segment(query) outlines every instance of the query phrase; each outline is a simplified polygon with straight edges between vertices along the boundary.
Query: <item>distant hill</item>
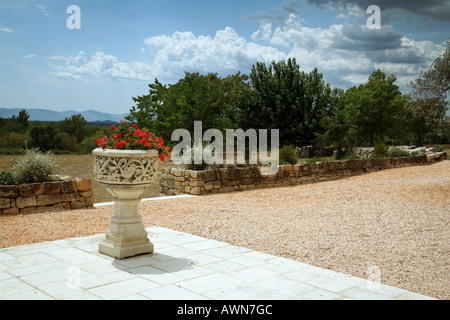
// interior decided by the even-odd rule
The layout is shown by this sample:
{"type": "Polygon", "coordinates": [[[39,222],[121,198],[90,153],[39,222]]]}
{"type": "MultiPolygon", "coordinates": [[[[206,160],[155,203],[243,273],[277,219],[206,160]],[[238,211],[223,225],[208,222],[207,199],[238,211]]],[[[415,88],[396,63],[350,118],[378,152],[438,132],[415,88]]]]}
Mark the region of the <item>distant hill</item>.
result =
{"type": "Polygon", "coordinates": [[[30,116],[29,121],[43,121],[47,122],[52,121],[56,122],[61,121],[76,114],[80,114],[89,122],[114,122],[118,123],[120,120],[124,120],[125,116],[129,115],[128,113],[124,114],[112,114],[100,112],[92,110],[82,111],[62,111],[62,112],[44,109],[20,108],[9,109],[7,108],[0,108],[0,117],[5,118],[9,118],[14,115],[18,115],[21,110],[25,109],[30,116]]]}

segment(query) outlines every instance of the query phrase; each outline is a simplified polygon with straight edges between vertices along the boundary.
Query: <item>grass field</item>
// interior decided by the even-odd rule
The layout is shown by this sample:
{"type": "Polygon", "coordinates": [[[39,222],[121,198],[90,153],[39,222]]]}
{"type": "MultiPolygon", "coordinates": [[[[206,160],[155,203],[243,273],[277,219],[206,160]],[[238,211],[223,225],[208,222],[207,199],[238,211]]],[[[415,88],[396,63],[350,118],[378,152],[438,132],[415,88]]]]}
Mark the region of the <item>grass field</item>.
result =
{"type": "MultiPolygon", "coordinates": [[[[95,180],[94,171],[94,157],[91,153],[87,155],[55,155],[55,160],[59,167],[56,173],[57,174],[70,176],[76,178],[88,178],[92,179],[95,198],[95,203],[108,202],[112,201],[112,198],[103,186],[95,180]]],[[[19,159],[21,155],[0,155],[0,171],[9,171],[14,159],[19,159]]],[[[160,196],[158,182],[154,182],[146,191],[143,198],[151,198],[160,196]]],[[[171,167],[172,163],[169,161],[164,162],[158,161],[159,165],[159,168],[171,167]]]]}

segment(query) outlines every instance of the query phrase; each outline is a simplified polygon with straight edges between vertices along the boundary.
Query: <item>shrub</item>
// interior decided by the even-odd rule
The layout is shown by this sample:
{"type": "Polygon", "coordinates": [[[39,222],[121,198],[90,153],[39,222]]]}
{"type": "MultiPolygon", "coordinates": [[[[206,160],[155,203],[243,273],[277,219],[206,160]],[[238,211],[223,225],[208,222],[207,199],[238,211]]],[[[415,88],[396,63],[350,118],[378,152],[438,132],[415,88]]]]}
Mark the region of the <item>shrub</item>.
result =
{"type": "Polygon", "coordinates": [[[5,172],[1,171],[0,174],[0,185],[11,185],[15,184],[15,180],[13,176],[10,172],[5,172]]]}
{"type": "Polygon", "coordinates": [[[287,163],[292,164],[296,164],[298,160],[297,155],[295,151],[295,147],[292,145],[286,145],[288,146],[284,146],[279,152],[279,154],[280,164],[287,163]]]}
{"type": "Polygon", "coordinates": [[[378,143],[374,148],[374,156],[377,157],[385,157],[387,154],[389,149],[388,145],[387,147],[384,143],[378,143]]]}
{"type": "Polygon", "coordinates": [[[200,154],[204,153],[203,152],[203,146],[201,146],[193,145],[195,146],[190,149],[191,150],[190,157],[191,162],[190,163],[186,165],[186,167],[188,170],[192,170],[199,171],[204,170],[208,168],[208,164],[205,161],[203,155],[202,158],[202,162],[200,163],[195,163],[195,150],[197,149],[200,154]]]}
{"type": "Polygon", "coordinates": [[[443,146],[439,145],[436,145],[434,148],[435,152],[443,152],[444,150],[443,146]]]}
{"type": "Polygon", "coordinates": [[[399,157],[408,157],[412,155],[408,152],[408,151],[397,148],[392,148],[388,153],[388,157],[394,158],[399,157]]]}
{"type": "Polygon", "coordinates": [[[50,176],[56,168],[57,166],[53,159],[53,156],[49,153],[43,153],[38,150],[40,149],[25,149],[25,155],[18,161],[14,160],[14,163],[11,169],[12,175],[16,183],[20,184],[29,183],[41,182],[48,181],[50,176]]]}

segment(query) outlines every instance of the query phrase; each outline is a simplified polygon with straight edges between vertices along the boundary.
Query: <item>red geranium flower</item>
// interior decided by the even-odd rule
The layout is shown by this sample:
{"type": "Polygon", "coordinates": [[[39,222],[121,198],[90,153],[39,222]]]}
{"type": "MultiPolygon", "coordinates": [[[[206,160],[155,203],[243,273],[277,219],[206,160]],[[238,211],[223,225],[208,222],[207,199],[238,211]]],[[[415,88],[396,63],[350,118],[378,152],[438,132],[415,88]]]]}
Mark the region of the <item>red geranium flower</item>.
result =
{"type": "Polygon", "coordinates": [[[141,130],[136,123],[129,123],[126,121],[121,121],[121,123],[116,125],[112,125],[111,128],[112,133],[110,137],[98,138],[97,143],[98,147],[105,149],[136,150],[157,150],[159,158],[163,161],[169,156],[170,147],[164,145],[163,138],[161,137],[156,137],[156,135],[145,128],[141,130]]]}

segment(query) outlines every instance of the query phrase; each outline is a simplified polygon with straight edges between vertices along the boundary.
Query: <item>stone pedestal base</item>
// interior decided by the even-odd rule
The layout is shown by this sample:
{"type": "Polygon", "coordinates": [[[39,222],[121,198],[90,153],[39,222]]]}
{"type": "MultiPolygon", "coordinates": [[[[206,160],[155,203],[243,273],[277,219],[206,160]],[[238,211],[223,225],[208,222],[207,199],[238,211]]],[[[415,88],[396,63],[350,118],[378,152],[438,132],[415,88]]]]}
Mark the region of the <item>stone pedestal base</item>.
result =
{"type": "Polygon", "coordinates": [[[99,252],[118,259],[122,259],[142,254],[150,254],[154,252],[154,247],[147,237],[147,233],[145,230],[139,210],[140,198],[147,186],[122,186],[124,185],[117,186],[104,184],[106,188],[113,196],[115,207],[114,215],[111,220],[110,228],[106,233],[105,238],[99,245],[99,252]]]}

